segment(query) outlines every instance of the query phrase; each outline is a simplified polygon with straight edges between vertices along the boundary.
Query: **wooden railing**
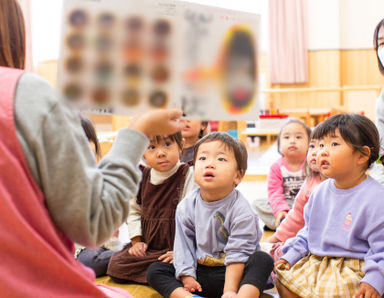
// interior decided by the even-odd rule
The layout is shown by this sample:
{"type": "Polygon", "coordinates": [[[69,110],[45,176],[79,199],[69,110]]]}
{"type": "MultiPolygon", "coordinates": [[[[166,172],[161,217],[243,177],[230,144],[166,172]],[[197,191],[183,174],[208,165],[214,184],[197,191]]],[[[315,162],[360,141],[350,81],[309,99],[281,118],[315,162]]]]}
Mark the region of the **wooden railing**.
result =
{"type": "Polygon", "coordinates": [[[329,88],[331,87],[318,87],[296,88],[284,88],[266,89],[262,89],[261,92],[267,94],[278,94],[301,93],[313,93],[332,92],[336,92],[340,93],[340,99],[339,106],[345,106],[344,97],[344,93],[352,91],[376,91],[377,95],[379,95],[383,86],[350,86],[346,85],[346,86],[335,87],[329,88]]]}

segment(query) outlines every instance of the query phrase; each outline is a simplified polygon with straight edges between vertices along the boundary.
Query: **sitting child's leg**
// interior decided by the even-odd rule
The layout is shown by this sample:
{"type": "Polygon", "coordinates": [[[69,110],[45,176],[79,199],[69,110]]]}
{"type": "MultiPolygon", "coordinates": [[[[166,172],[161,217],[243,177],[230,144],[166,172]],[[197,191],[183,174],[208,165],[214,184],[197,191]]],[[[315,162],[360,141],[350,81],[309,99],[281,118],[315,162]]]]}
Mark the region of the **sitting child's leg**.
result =
{"type": "Polygon", "coordinates": [[[254,298],[260,297],[261,293],[259,289],[254,286],[249,284],[244,284],[246,285],[242,285],[236,297],[240,298],[241,297],[250,297],[254,298]]]}
{"type": "Polygon", "coordinates": [[[274,263],[272,257],[268,254],[262,251],[258,251],[250,256],[245,266],[244,271],[243,278],[240,285],[239,293],[238,297],[254,297],[256,288],[258,290],[260,295],[264,289],[268,279],[274,267],[274,263]]]}
{"type": "Polygon", "coordinates": [[[282,297],[293,298],[299,298],[301,297],[292,292],[277,280],[276,281],[276,287],[280,296],[282,297]]]}
{"type": "Polygon", "coordinates": [[[269,203],[267,198],[256,198],[253,203],[252,206],[258,215],[260,219],[264,222],[265,226],[272,230],[275,230],[276,228],[275,222],[276,220],[273,214],[273,210],[269,203]]]}
{"type": "Polygon", "coordinates": [[[79,254],[77,258],[81,263],[90,268],[95,272],[96,277],[99,277],[105,275],[107,270],[108,264],[109,261],[112,255],[115,251],[111,250],[108,250],[102,247],[95,249],[90,249],[86,248],[82,250],[79,254]]]}
{"type": "MultiPolygon", "coordinates": [[[[147,270],[146,277],[149,284],[152,287],[157,291],[164,297],[169,297],[176,289],[180,288],[180,290],[184,290],[182,282],[175,278],[175,270],[173,264],[160,262],[155,262],[150,265],[147,270]]],[[[186,294],[190,294],[188,291],[186,294]]]]}
{"type": "Polygon", "coordinates": [[[175,278],[175,270],[172,264],[167,263],[155,262],[150,265],[147,271],[147,280],[150,285],[162,295],[165,297],[178,298],[178,297],[182,298],[196,295],[204,297],[220,297],[223,291],[225,279],[225,274],[226,268],[223,266],[210,267],[201,265],[198,265],[196,270],[197,282],[202,286],[202,292],[196,291],[192,293],[185,291],[183,283],[175,278]]]}

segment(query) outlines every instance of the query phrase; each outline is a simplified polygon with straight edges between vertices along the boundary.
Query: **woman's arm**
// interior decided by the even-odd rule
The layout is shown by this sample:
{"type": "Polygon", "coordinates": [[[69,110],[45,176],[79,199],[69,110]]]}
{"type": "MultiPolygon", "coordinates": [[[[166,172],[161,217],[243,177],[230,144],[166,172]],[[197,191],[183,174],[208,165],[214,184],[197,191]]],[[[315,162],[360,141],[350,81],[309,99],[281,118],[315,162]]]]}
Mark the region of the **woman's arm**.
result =
{"type": "Polygon", "coordinates": [[[106,241],[117,228],[121,225],[128,215],[128,201],[136,195],[141,175],[138,168],[139,161],[149,142],[146,134],[149,129],[143,121],[152,126],[151,121],[160,121],[159,116],[170,129],[173,124],[165,119],[161,113],[149,119],[144,116],[133,124],[133,129],[123,129],[119,131],[115,142],[108,155],[103,158],[98,166],[80,124],[79,116],[57,99],[60,97],[46,81],[33,74],[25,74],[19,79],[15,99],[15,118],[17,134],[19,140],[32,176],[44,194],[47,208],[56,226],[69,238],[73,241],[86,246],[94,247],[106,241]]]}
{"type": "Polygon", "coordinates": [[[176,273],[176,278],[180,278],[182,276],[188,276],[192,277],[196,279],[196,268],[197,264],[196,255],[195,227],[193,221],[189,218],[194,211],[192,208],[189,208],[190,204],[186,201],[191,197],[187,197],[177,206],[176,213],[176,227],[174,243],[174,256],[173,261],[176,273]]]}

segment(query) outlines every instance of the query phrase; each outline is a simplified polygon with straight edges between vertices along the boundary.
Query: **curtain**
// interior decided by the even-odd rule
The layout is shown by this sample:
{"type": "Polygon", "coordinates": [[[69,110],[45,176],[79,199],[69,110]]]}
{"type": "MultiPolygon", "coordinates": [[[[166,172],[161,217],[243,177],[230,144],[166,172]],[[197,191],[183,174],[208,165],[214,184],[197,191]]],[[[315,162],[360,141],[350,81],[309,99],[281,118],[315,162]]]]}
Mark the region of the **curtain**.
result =
{"type": "Polygon", "coordinates": [[[26,34],[26,52],[25,69],[28,71],[33,71],[32,51],[31,32],[31,15],[30,0],[18,0],[21,7],[24,15],[26,34]]]}
{"type": "Polygon", "coordinates": [[[269,56],[271,83],[275,84],[280,83],[303,83],[308,81],[308,44],[307,29],[308,25],[307,18],[308,13],[307,6],[307,0],[270,0],[269,5],[269,22],[270,52],[269,56]]]}

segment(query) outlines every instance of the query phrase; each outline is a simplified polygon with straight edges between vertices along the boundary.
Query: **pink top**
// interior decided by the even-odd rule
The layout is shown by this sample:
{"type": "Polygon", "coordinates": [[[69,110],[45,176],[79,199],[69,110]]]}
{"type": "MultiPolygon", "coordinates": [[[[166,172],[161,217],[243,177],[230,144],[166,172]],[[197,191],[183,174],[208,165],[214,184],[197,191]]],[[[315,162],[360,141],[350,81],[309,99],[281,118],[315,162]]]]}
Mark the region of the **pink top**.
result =
{"type": "Polygon", "coordinates": [[[288,166],[285,162],[283,156],[271,166],[267,181],[268,193],[268,199],[273,211],[274,216],[276,217],[278,213],[284,211],[288,212],[293,204],[295,198],[301,187],[305,178],[303,171],[303,167],[305,162],[305,158],[298,171],[295,172],[290,170],[288,166]],[[292,203],[289,205],[288,202],[292,203]]]}
{"type": "Polygon", "coordinates": [[[14,114],[14,94],[18,80],[23,71],[0,67],[0,204],[1,208],[0,227],[1,242],[0,251],[1,264],[0,269],[0,288],[2,297],[107,297],[101,289],[94,285],[94,273],[79,263],[73,256],[73,243],[55,227],[45,205],[44,195],[33,179],[31,175],[16,134],[14,114]]]}
{"type": "Polygon", "coordinates": [[[303,210],[309,199],[310,195],[315,187],[321,182],[320,175],[315,175],[307,178],[304,182],[298,194],[297,194],[293,208],[289,211],[285,219],[277,229],[274,235],[281,241],[284,242],[288,239],[296,236],[297,232],[304,226],[303,210]]]}

